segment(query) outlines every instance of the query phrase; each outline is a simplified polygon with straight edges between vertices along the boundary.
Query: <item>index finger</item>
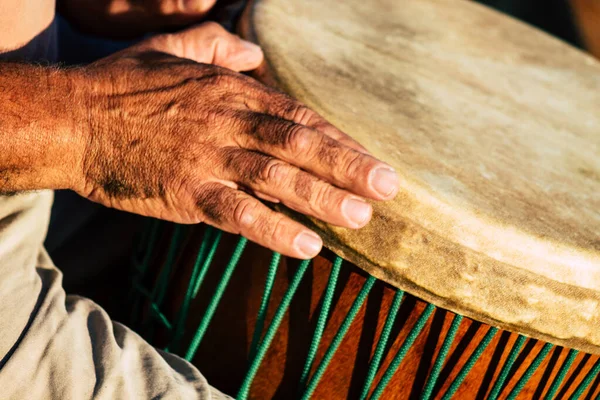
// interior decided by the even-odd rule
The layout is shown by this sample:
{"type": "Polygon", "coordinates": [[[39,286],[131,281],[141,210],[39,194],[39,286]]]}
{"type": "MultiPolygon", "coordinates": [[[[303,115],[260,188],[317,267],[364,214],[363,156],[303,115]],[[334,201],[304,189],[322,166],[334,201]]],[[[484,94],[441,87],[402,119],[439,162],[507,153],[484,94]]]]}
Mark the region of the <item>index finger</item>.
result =
{"type": "Polygon", "coordinates": [[[242,112],[240,116],[243,135],[237,136],[240,147],[262,152],[285,161],[317,176],[332,184],[350,191],[356,194],[378,200],[388,200],[394,197],[398,191],[399,185],[398,177],[392,167],[370,156],[342,143],[315,129],[284,119],[265,114],[259,114],[251,112],[242,112]]]}
{"type": "Polygon", "coordinates": [[[262,112],[282,118],[317,130],[355,150],[366,154],[370,154],[367,149],[358,142],[329,122],[319,114],[305,105],[288,95],[275,89],[268,87],[264,87],[262,112]]]}

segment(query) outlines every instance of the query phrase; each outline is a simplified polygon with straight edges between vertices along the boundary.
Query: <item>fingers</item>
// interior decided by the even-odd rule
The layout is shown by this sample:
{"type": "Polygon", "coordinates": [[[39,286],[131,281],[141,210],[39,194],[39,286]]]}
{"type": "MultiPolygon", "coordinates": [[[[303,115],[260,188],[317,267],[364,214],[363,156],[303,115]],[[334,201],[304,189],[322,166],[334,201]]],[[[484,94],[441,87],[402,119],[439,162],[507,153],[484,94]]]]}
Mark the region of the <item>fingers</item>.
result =
{"type": "Polygon", "coordinates": [[[257,68],[263,60],[263,54],[260,47],[237,36],[230,33],[218,24],[213,22],[209,22],[175,33],[156,36],[138,45],[139,48],[163,52],[181,58],[185,58],[201,63],[218,65],[236,71],[248,71],[257,68]]]}
{"type": "Polygon", "coordinates": [[[315,175],[328,182],[362,196],[378,200],[389,200],[397,194],[399,187],[398,177],[390,166],[374,158],[336,140],[316,130],[290,121],[264,114],[259,114],[248,112],[241,112],[242,123],[247,126],[237,138],[240,142],[239,146],[264,153],[287,162],[315,175]]]}
{"type": "Polygon", "coordinates": [[[350,147],[362,153],[369,154],[366,149],[348,135],[337,128],[320,115],[291,97],[279,91],[267,88],[264,95],[263,107],[261,108],[261,112],[276,116],[313,128],[350,147]]]}
{"type": "Polygon", "coordinates": [[[310,215],[326,222],[339,226],[356,229],[365,226],[371,218],[372,207],[361,198],[333,186],[320,179],[285,162],[266,155],[237,148],[233,148],[224,152],[224,164],[223,178],[229,180],[258,192],[279,200],[288,207],[301,213],[310,215]]]}
{"type": "Polygon", "coordinates": [[[206,222],[225,231],[242,235],[252,241],[287,256],[305,259],[311,258],[317,255],[321,249],[322,242],[318,235],[282,214],[273,211],[253,197],[241,191],[233,189],[217,183],[209,183],[202,186],[197,195],[197,205],[206,222]]]}

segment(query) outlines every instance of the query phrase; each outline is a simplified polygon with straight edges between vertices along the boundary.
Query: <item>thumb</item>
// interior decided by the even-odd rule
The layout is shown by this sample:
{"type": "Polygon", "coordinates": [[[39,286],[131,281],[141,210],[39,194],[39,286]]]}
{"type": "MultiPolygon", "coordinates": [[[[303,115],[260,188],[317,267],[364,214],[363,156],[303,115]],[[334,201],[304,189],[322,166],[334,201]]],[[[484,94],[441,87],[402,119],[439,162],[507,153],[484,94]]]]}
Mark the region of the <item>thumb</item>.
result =
{"type": "Polygon", "coordinates": [[[208,22],[179,32],[171,34],[158,35],[143,42],[136,46],[141,49],[149,49],[170,54],[177,57],[189,59],[200,63],[213,64],[236,71],[248,71],[257,68],[262,62],[264,57],[260,47],[226,31],[222,26],[213,22],[208,22]]]}

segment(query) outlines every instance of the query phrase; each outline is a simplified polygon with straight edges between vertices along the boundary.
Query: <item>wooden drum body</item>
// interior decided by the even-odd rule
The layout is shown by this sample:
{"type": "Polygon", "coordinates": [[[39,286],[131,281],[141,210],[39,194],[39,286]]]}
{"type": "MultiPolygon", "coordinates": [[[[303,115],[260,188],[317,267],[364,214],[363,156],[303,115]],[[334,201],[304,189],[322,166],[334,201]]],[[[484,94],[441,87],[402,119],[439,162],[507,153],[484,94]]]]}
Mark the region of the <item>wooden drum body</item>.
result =
{"type": "Polygon", "coordinates": [[[157,346],[187,357],[196,365],[213,385],[237,398],[276,399],[302,398],[344,324],[354,307],[356,314],[311,394],[314,399],[377,398],[364,396],[366,382],[371,396],[386,374],[392,375],[379,394],[381,399],[436,398],[480,399],[511,398],[592,398],[600,394],[599,357],[552,345],[514,333],[503,331],[435,307],[381,281],[370,280],[362,270],[326,251],[302,272],[301,261],[281,258],[274,269],[272,252],[233,236],[219,233],[201,226],[189,228],[153,221],[140,252],[138,267],[146,272],[136,283],[153,289],[136,291],[144,306],[134,308],[133,325],[157,346]],[[261,337],[265,340],[268,330],[291,285],[301,276],[297,289],[267,349],[250,386],[240,393],[255,355],[253,340],[270,273],[274,278],[261,337]],[[331,303],[320,345],[314,346],[314,336],[329,292],[331,303]],[[311,347],[316,348],[309,378],[302,386],[304,372],[311,347]],[[338,263],[335,290],[327,291],[334,260],[338,263]],[[227,284],[212,318],[209,311],[225,280],[227,284]],[[192,293],[201,280],[197,296],[186,299],[186,293],[192,293]],[[239,256],[235,268],[230,270],[231,260],[239,256]],[[200,346],[195,347],[199,330],[202,334],[200,346]],[[371,367],[378,358],[379,368],[371,367]]]}
{"type": "Polygon", "coordinates": [[[256,77],[298,98],[360,142],[375,155],[396,168],[403,186],[395,201],[374,204],[373,222],[357,231],[338,228],[280,209],[319,232],[330,250],[309,264],[286,259],[211,229],[176,227],[174,233],[155,221],[146,236],[136,279],[139,299],[135,317],[147,317],[137,327],[153,342],[192,359],[213,385],[239,398],[401,398],[597,398],[599,390],[600,352],[600,63],[539,31],[471,2],[454,0],[338,0],[256,0],[249,5],[242,22],[242,34],[262,45],[266,59],[256,77]]]}

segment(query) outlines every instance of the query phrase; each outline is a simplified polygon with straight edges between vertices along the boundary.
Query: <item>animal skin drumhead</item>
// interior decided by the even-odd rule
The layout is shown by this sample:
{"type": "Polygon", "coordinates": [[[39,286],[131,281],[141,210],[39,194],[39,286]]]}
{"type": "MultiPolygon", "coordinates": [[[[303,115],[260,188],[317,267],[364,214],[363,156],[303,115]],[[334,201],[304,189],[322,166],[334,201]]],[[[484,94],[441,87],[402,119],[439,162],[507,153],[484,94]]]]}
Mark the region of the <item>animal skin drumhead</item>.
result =
{"type": "Polygon", "coordinates": [[[266,60],[258,74],[262,80],[275,85],[310,106],[396,169],[401,179],[401,191],[394,201],[374,204],[374,217],[366,228],[354,232],[289,213],[318,231],[330,249],[381,279],[433,303],[488,324],[593,353],[600,353],[600,132],[600,64],[587,55],[531,27],[472,2],[457,0],[260,0],[248,7],[242,26],[243,35],[262,45],[266,60]]]}

